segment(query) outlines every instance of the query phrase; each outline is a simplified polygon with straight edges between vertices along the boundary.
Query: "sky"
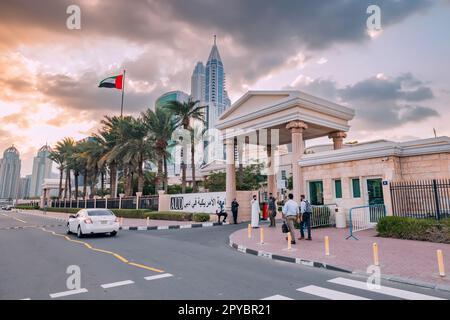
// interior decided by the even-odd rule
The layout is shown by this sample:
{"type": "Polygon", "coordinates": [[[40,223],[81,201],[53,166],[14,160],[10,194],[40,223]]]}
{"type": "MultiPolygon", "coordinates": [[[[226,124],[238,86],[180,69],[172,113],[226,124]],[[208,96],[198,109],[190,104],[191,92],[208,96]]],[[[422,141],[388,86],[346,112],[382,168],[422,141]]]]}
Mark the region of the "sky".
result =
{"type": "MultiPolygon", "coordinates": [[[[229,95],[234,102],[248,90],[300,90],[355,109],[356,113],[347,141],[368,141],[378,139],[400,141],[434,137],[433,127],[439,136],[450,135],[450,36],[450,0],[340,0],[326,1],[304,0],[85,0],[1,0],[0,6],[0,152],[13,144],[19,149],[22,161],[22,176],[31,173],[33,157],[42,145],[55,143],[66,136],[81,139],[96,131],[103,116],[120,114],[120,90],[98,88],[99,81],[127,70],[125,113],[135,115],[150,107],[163,92],[181,90],[190,93],[190,77],[197,61],[206,61],[215,35],[225,68],[229,95]],[[381,10],[381,31],[372,34],[367,30],[368,5],[378,5],[381,10]],[[67,29],[67,6],[77,4],[81,11],[81,29],[67,29]]],[[[325,143],[327,138],[308,143],[325,143]]]]}

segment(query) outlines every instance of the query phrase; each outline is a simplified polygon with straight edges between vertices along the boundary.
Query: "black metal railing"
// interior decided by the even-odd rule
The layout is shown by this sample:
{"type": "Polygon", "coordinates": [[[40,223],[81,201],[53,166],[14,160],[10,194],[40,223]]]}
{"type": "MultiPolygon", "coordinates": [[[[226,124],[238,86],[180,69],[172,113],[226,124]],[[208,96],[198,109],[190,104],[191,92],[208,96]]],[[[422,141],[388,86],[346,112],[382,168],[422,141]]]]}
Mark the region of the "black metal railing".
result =
{"type": "Polygon", "coordinates": [[[393,215],[403,217],[436,219],[438,220],[446,218],[450,218],[450,179],[436,179],[434,180],[408,181],[400,182],[392,182],[390,186],[392,206],[393,215]]]}
{"type": "Polygon", "coordinates": [[[139,206],[137,206],[137,197],[129,197],[108,199],[102,198],[97,199],[61,200],[56,199],[51,201],[51,207],[56,208],[90,208],[127,209],[144,209],[154,211],[158,211],[159,205],[159,196],[143,196],[139,198],[139,206]]]}

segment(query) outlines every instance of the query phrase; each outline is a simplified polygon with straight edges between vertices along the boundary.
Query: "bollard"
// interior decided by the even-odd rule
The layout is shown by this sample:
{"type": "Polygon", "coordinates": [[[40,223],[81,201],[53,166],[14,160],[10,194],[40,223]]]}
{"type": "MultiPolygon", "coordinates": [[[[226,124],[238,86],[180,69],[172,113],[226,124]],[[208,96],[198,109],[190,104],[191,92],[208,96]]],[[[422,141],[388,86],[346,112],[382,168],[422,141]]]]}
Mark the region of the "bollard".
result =
{"type": "Polygon", "coordinates": [[[377,243],[373,243],[373,261],[375,266],[379,266],[379,252],[377,243]]]}
{"type": "Polygon", "coordinates": [[[264,244],[264,228],[261,227],[260,230],[260,244],[264,244]]]}
{"type": "Polygon", "coordinates": [[[120,220],[120,226],[123,226],[123,217],[121,217],[120,220]]]}
{"type": "Polygon", "coordinates": [[[146,220],[148,221],[146,221],[147,225],[148,228],[150,223],[149,221],[149,217],[148,216],[146,220]]]}
{"type": "Polygon", "coordinates": [[[290,231],[288,234],[288,250],[291,250],[292,246],[291,241],[292,243],[292,237],[290,231]]]}
{"type": "Polygon", "coordinates": [[[328,256],[330,255],[329,246],[329,237],[327,236],[325,236],[325,255],[328,256]]]}
{"type": "Polygon", "coordinates": [[[437,256],[438,264],[439,274],[441,277],[445,277],[446,275],[445,273],[444,262],[442,250],[437,250],[437,256]]]}
{"type": "Polygon", "coordinates": [[[252,235],[252,229],[251,224],[248,224],[248,238],[250,239],[252,235]]]}

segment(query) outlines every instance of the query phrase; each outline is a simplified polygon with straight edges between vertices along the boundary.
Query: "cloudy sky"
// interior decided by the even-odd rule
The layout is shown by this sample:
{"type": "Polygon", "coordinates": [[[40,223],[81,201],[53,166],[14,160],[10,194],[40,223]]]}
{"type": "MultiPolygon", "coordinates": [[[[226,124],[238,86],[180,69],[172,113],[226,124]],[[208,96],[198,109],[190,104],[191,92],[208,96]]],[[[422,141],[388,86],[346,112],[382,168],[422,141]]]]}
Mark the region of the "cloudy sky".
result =
{"type": "Polygon", "coordinates": [[[2,0],[0,6],[0,152],[13,143],[19,149],[23,162],[22,176],[31,173],[32,158],[39,147],[46,143],[52,144],[66,136],[81,138],[96,130],[101,116],[118,114],[120,107],[120,91],[97,88],[99,80],[127,69],[125,113],[137,114],[152,105],[159,94],[176,89],[190,92],[190,77],[196,61],[206,61],[215,33],[227,75],[227,87],[233,102],[250,89],[299,89],[354,108],[357,112],[348,140],[366,141],[376,139],[403,140],[432,137],[434,127],[440,135],[450,135],[450,37],[450,0],[333,0],[326,1],[302,0],[179,0],[2,0]],[[382,32],[368,33],[366,22],[369,15],[365,12],[370,4],[379,5],[382,16],[382,32]],[[76,3],[81,9],[81,30],[70,30],[66,27],[67,7],[76,3]]]}

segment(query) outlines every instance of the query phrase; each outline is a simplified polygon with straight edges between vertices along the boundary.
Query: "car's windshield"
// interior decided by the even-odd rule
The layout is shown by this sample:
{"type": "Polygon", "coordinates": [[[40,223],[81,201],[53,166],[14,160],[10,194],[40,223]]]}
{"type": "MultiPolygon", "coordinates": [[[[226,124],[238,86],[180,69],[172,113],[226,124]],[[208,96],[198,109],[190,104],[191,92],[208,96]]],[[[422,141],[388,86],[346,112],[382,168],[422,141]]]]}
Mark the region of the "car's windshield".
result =
{"type": "Polygon", "coordinates": [[[89,211],[86,213],[90,216],[111,216],[114,214],[109,210],[92,210],[94,211],[89,211]]]}

